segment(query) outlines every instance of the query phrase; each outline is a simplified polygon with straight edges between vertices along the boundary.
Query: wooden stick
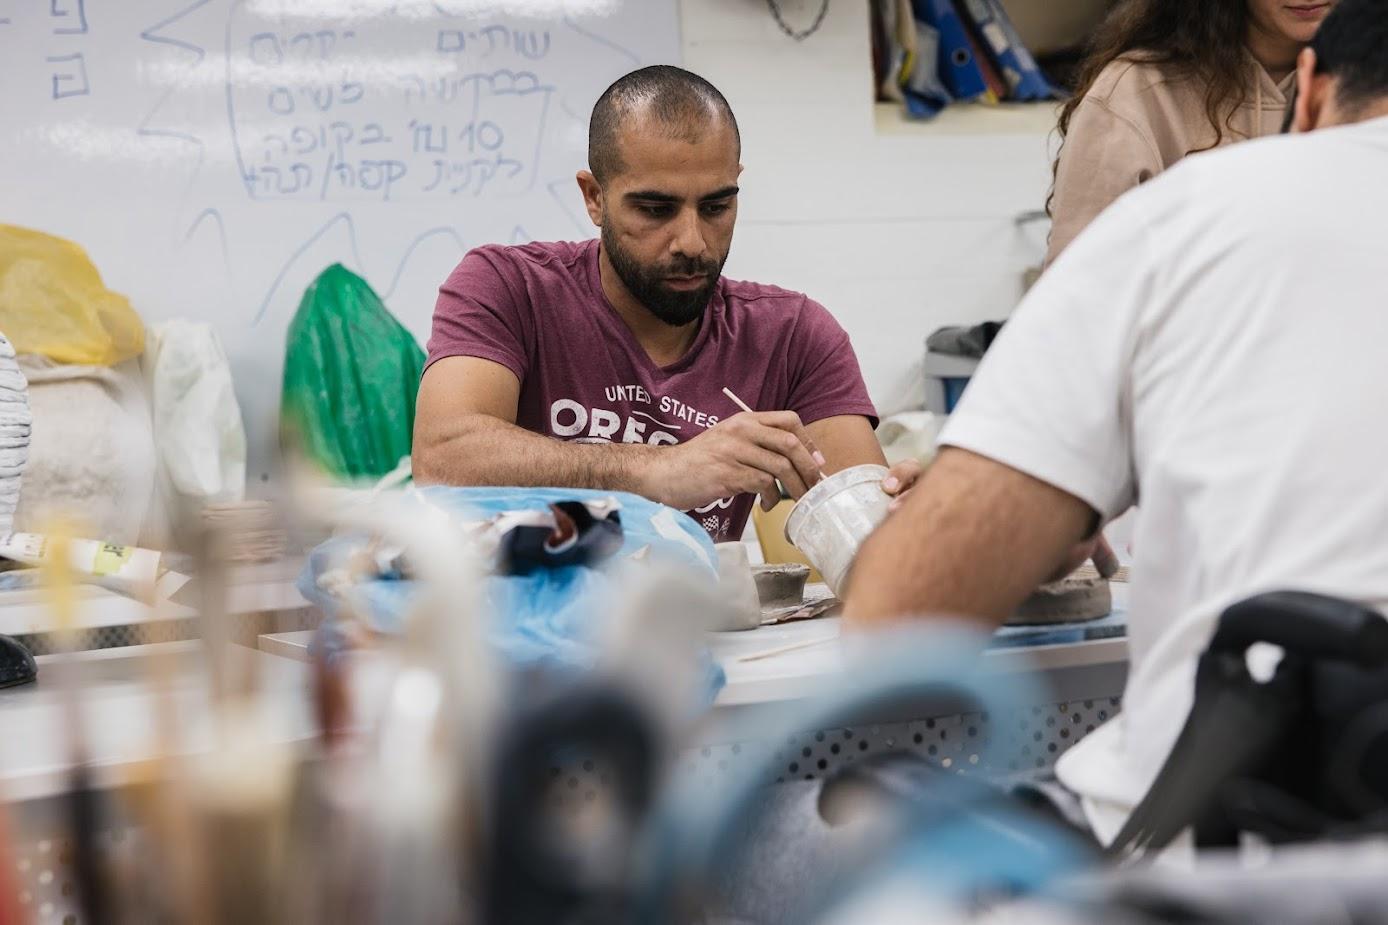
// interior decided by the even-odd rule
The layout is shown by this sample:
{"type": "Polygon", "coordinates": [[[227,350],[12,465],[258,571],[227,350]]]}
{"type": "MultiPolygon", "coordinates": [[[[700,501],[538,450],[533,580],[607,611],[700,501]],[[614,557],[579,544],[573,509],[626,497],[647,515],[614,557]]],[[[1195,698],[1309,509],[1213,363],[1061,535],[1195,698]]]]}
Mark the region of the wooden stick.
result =
{"type": "Polygon", "coordinates": [[[740,663],[744,663],[767,659],[792,652],[815,647],[827,643],[837,641],[839,637],[835,635],[807,642],[803,642],[742,656],[736,660],[740,663]]]}
{"type": "Polygon", "coordinates": [[[751,407],[744,402],[728,388],[724,387],[721,391],[743,411],[749,413],[755,413],[751,407]]]}
{"type": "MultiPolygon", "coordinates": [[[[729,388],[725,387],[721,391],[743,411],[747,413],[755,413],[752,408],[745,403],[734,393],[729,388]]],[[[781,482],[777,479],[777,484],[780,489],[782,498],[787,499],[791,497],[781,482]]],[[[815,461],[822,466],[824,461],[822,456],[816,456],[815,461]]],[[[818,481],[822,481],[826,477],[821,470],[818,481]]]]}

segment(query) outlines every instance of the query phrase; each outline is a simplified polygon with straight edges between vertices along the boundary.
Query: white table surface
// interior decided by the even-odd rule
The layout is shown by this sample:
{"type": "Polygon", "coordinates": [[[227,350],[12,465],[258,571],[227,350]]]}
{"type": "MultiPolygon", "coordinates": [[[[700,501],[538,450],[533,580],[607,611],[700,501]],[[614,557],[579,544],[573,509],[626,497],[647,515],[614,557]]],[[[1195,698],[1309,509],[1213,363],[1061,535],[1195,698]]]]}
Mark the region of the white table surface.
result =
{"type": "MultiPolygon", "coordinates": [[[[80,716],[85,730],[86,752],[98,786],[108,787],[122,784],[135,766],[156,754],[155,726],[157,697],[151,674],[155,658],[165,658],[171,668],[169,688],[176,718],[175,750],[183,754],[207,751],[213,743],[209,688],[200,642],[178,642],[82,652],[74,656],[82,692],[80,716]]],[[[39,678],[32,684],[0,690],[0,799],[11,801],[40,799],[64,791],[70,752],[67,724],[55,656],[39,657],[39,678]]],[[[308,697],[308,666],[238,646],[231,647],[256,674],[259,692],[258,702],[273,740],[289,742],[309,738],[317,732],[308,697]]]]}
{"type": "MultiPolygon", "coordinates": [[[[232,567],[227,577],[227,611],[229,615],[296,610],[310,605],[296,590],[294,582],[303,566],[302,558],[290,558],[273,562],[232,567]]],[[[195,616],[194,608],[174,601],[195,600],[196,587],[187,587],[162,606],[157,614],[146,604],[96,586],[82,586],[78,590],[77,628],[88,629],[136,624],[156,619],[180,619],[195,616]]],[[[0,634],[19,635],[48,632],[54,628],[52,611],[41,590],[2,590],[0,594],[0,634]]]]}
{"type": "MultiPolygon", "coordinates": [[[[708,634],[712,655],[725,671],[727,682],[714,704],[718,707],[742,706],[802,698],[821,691],[843,671],[842,653],[838,641],[842,621],[838,618],[822,618],[773,626],[764,626],[751,631],[708,634]],[[790,651],[744,662],[746,656],[783,649],[790,651]]],[[[1008,647],[991,650],[984,656],[988,671],[1040,670],[1046,671],[1126,662],[1128,653],[1126,637],[1064,644],[1008,647]]],[[[257,642],[262,652],[304,661],[313,631],[262,635],[257,642]]],[[[1115,606],[1126,605],[1126,588],[1115,587],[1115,606]]]]}
{"type": "MultiPolygon", "coordinates": [[[[176,750],[187,754],[207,750],[213,742],[207,675],[200,642],[179,642],[78,653],[75,657],[83,682],[82,712],[87,752],[98,786],[115,786],[128,779],[129,772],[155,753],[154,727],[157,698],[150,676],[154,657],[164,657],[173,665],[171,691],[178,720],[176,750]]],[[[714,706],[733,708],[797,699],[823,690],[842,672],[838,619],[832,618],[761,628],[748,632],[711,634],[710,648],[729,679],[714,706]],[[742,661],[746,655],[825,639],[825,643],[753,661],[742,661]]],[[[66,717],[58,687],[57,656],[40,657],[40,678],[35,684],[0,691],[0,800],[34,800],[63,791],[69,759],[66,717]]],[[[311,631],[260,636],[260,652],[234,647],[258,675],[259,702],[274,739],[287,742],[310,739],[317,731],[309,698],[309,670],[304,662],[311,631]]],[[[1128,649],[1124,638],[1089,642],[992,650],[984,658],[991,671],[1054,670],[1125,662],[1128,649]]]]}
{"type": "MultiPolygon", "coordinates": [[[[85,684],[83,715],[89,753],[99,784],[118,784],[130,767],[152,755],[156,695],[148,680],[153,656],[172,656],[177,665],[172,691],[179,719],[178,748],[190,752],[207,749],[211,742],[207,684],[198,641],[129,647],[77,654],[85,684]]],[[[802,698],[821,691],[843,671],[837,617],[764,627],[745,632],[710,634],[710,650],[728,678],[714,705],[734,708],[802,698]],[[746,656],[784,648],[788,651],[751,661],[746,656]]],[[[0,799],[25,800],[49,796],[62,790],[68,759],[66,721],[55,685],[54,656],[41,657],[39,683],[0,691],[0,799]]],[[[261,698],[274,734],[286,741],[309,738],[316,730],[307,694],[308,670],[305,664],[311,631],[261,636],[258,653],[246,649],[260,677],[261,698]]],[[[1056,670],[1125,663],[1127,639],[1114,639],[990,650],[984,660],[991,671],[1056,670]]],[[[292,584],[302,563],[286,561],[235,569],[228,582],[229,612],[234,613],[296,609],[307,605],[292,584]]],[[[83,626],[110,626],[150,619],[149,607],[99,589],[84,589],[83,626]]],[[[46,606],[37,592],[0,591],[0,632],[17,633],[51,629],[46,606]]],[[[1126,608],[1127,586],[1114,584],[1115,607],[1126,608]]],[[[193,615],[186,607],[175,613],[164,611],[163,618],[193,615]]]]}

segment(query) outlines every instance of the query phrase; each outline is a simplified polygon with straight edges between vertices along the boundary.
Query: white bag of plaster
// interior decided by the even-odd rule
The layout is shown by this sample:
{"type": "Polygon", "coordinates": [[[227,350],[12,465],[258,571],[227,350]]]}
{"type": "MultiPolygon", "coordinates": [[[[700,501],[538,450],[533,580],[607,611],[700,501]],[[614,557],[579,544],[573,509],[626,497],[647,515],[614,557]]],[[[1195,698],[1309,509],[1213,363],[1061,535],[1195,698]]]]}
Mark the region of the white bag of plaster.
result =
{"type": "Polygon", "coordinates": [[[29,399],[33,422],[30,448],[14,524],[15,530],[40,534],[56,522],[72,523],[85,534],[124,544],[138,544],[155,518],[153,488],[158,469],[145,384],[137,362],[129,359],[115,367],[63,366],[42,356],[24,355],[18,361],[30,384],[29,399]]]}
{"type": "Polygon", "coordinates": [[[175,513],[188,504],[199,510],[203,504],[237,502],[245,497],[246,437],[229,364],[219,340],[209,325],[176,319],[153,328],[144,360],[152,398],[153,428],[162,470],[174,497],[168,498],[175,513]]]}

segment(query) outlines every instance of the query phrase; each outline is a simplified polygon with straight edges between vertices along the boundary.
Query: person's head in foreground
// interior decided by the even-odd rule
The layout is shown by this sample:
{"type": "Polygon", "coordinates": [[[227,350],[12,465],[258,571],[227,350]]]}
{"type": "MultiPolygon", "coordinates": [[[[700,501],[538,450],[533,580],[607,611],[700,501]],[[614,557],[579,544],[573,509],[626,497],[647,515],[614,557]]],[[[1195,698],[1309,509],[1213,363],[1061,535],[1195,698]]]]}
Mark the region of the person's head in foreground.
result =
{"type": "Polygon", "coordinates": [[[1292,127],[1299,132],[1374,119],[1388,114],[1388,5],[1380,0],[1356,0],[1347,3],[1348,9],[1329,16],[1298,61],[1298,90],[1292,127]]]}
{"type": "Polygon", "coordinates": [[[1121,198],[1078,238],[1033,289],[992,348],[941,437],[942,451],[903,506],[864,547],[849,579],[846,620],[858,626],[945,614],[966,617],[989,629],[1004,621],[1040,582],[1068,566],[1101,526],[1138,504],[1127,617],[1131,665],[1122,714],[1067,753],[1056,767],[1061,783],[1080,794],[1095,834],[1109,842],[1166,757],[1191,705],[1195,665],[1223,608],[1263,591],[1291,588],[1336,595],[1380,610],[1388,605],[1388,482],[1381,473],[1388,446],[1387,303],[1382,272],[1388,241],[1388,0],[1341,0],[1298,61],[1295,135],[1253,141],[1191,158],[1121,198]]]}

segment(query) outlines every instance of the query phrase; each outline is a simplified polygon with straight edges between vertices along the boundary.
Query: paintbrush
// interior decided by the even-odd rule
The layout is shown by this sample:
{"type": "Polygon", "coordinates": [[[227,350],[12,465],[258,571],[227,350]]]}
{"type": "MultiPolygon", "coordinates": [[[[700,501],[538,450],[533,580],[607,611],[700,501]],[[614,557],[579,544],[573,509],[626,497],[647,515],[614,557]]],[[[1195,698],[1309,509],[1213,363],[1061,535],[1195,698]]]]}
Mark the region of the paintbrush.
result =
{"type": "MultiPolygon", "coordinates": [[[[755,411],[726,386],[721,390],[728,398],[744,412],[751,414],[756,413],[755,411]]],[[[792,498],[778,478],[777,483],[781,498],[784,500],[792,498]]],[[[818,466],[825,466],[824,457],[816,451],[812,451],[812,456],[818,466]]],[[[816,482],[821,481],[826,477],[821,470],[816,482]]]]}
{"type": "Polygon", "coordinates": [[[734,393],[729,388],[725,387],[721,391],[742,410],[747,413],[755,413],[751,407],[744,402],[734,393]]]}
{"type": "Polygon", "coordinates": [[[91,779],[81,704],[79,669],[74,660],[77,632],[76,583],[72,567],[70,546],[66,530],[61,527],[49,535],[44,563],[46,596],[55,621],[56,633],[62,655],[55,666],[59,684],[59,697],[64,723],[68,731],[69,760],[71,764],[67,811],[73,842],[73,865],[82,920],[88,922],[106,922],[108,914],[108,892],[98,854],[97,838],[100,822],[99,795],[91,779]]]}
{"type": "MultiPolygon", "coordinates": [[[[194,820],[189,810],[189,785],[184,774],[186,759],[180,758],[179,711],[175,692],[181,667],[179,654],[174,648],[155,645],[139,660],[143,683],[149,688],[153,705],[153,745],[151,757],[130,770],[120,794],[127,799],[131,815],[150,837],[145,847],[149,855],[133,865],[126,880],[140,888],[121,890],[122,910],[127,921],[195,921],[203,906],[196,890],[205,879],[198,866],[205,860],[198,850],[194,820]],[[149,876],[149,870],[159,870],[158,878],[149,876]]],[[[162,627],[174,618],[168,598],[159,594],[156,579],[139,586],[136,597],[150,609],[152,627],[162,627]]]]}
{"type": "Polygon", "coordinates": [[[19,900],[19,886],[16,875],[17,863],[11,852],[12,841],[9,834],[4,801],[0,799],[0,925],[24,925],[29,921],[19,900]]]}

